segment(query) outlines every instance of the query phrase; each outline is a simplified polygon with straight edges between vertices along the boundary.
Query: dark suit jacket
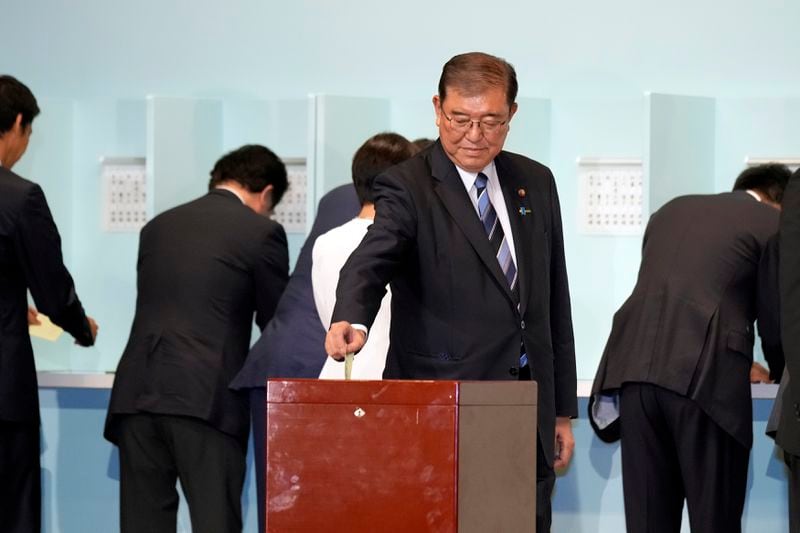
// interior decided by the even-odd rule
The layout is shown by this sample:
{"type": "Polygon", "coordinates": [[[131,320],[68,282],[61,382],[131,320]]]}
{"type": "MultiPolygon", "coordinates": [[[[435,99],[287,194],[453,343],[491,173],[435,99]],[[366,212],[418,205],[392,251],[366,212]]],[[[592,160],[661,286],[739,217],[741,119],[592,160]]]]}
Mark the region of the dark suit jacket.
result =
{"type": "Polygon", "coordinates": [[[775,441],[785,450],[793,455],[800,456],[800,170],[791,177],[784,196],[780,225],[780,233],[779,284],[781,308],[781,335],[787,373],[790,379],[783,391],[782,404],[775,441]]]}
{"type": "Polygon", "coordinates": [[[39,311],[49,316],[53,322],[67,331],[82,345],[89,346],[93,344],[91,331],[70,275],[63,263],[60,237],[41,188],[0,166],[0,420],[37,422],[39,418],[38,391],[34,359],[27,325],[27,290],[29,290],[39,311]]]}
{"type": "Polygon", "coordinates": [[[759,202],[743,191],[730,193],[679,197],[669,202],[652,215],[644,235],[642,258],[637,282],[632,294],[614,316],[612,328],[593,386],[593,394],[617,390],[626,382],[642,382],[657,385],[692,399],[721,427],[748,449],[752,443],[752,410],[749,377],[754,339],[753,323],[756,317],[756,291],[759,263],[767,241],[777,230],[779,211],[759,202]]]}
{"type": "Polygon", "coordinates": [[[759,265],[757,299],[758,332],[761,339],[762,349],[769,368],[770,379],[781,383],[785,365],[781,335],[779,281],[778,277],[779,261],[779,234],[775,233],[768,241],[759,265]]]}
{"type": "Polygon", "coordinates": [[[203,197],[160,214],[141,230],[137,270],[138,288],[136,311],[129,340],[119,364],[111,397],[105,435],[112,442],[116,442],[115,425],[117,415],[141,412],[195,417],[203,420],[219,430],[246,441],[249,429],[247,396],[228,390],[228,384],[241,367],[248,352],[254,310],[257,324],[263,328],[271,317],[288,278],[288,257],[286,237],[282,226],[255,213],[228,191],[216,188],[203,197]]]}
{"type": "Polygon", "coordinates": [[[360,205],[352,183],[335,188],[321,198],[312,228],[301,250],[296,265],[278,305],[274,316],[255,345],[251,349],[244,366],[230,386],[235,389],[264,387],[267,377],[306,378],[317,378],[327,357],[324,347],[325,331],[315,307],[311,281],[312,251],[317,237],[355,217],[359,213],[360,205]]]}
{"type": "Polygon", "coordinates": [[[475,210],[453,163],[437,142],[409,160],[386,171],[375,180],[377,217],[360,244],[341,271],[333,320],[371,325],[390,281],[392,293],[390,344],[384,378],[405,379],[505,380],[517,379],[521,342],[529,356],[532,375],[539,385],[539,426],[545,457],[552,464],[555,416],[576,416],[576,378],[573,335],[559,204],[553,175],[546,167],[522,156],[502,151],[494,160],[508,210],[516,249],[520,295],[519,310],[475,210]]]}

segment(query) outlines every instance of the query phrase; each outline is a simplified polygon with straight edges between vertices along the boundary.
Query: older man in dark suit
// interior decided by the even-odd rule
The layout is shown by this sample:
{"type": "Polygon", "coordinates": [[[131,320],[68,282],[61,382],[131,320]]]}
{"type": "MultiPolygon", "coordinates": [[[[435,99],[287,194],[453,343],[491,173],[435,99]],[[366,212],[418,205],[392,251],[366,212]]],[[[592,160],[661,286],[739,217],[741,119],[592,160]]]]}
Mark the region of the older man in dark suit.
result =
{"type": "Polygon", "coordinates": [[[612,440],[621,434],[623,481],[627,530],[632,533],[680,532],[683,503],[686,498],[692,531],[730,533],[740,532],[752,435],[752,409],[750,387],[758,266],[769,238],[777,231],[780,201],[790,172],[780,164],[747,169],[737,178],[733,192],[679,197],[662,206],[651,217],[645,232],[639,277],[633,292],[614,317],[613,326],[593,386],[592,420],[601,438],[612,440]]]}
{"type": "Polygon", "coordinates": [[[32,348],[28,331],[29,313],[26,294],[29,289],[38,308],[73,336],[79,345],[92,346],[97,332],[97,324],[86,316],[69,273],[63,263],[60,238],[41,188],[10,171],[25,152],[32,130],[32,123],[39,110],[35,97],[26,86],[14,78],[0,75],[0,530],[9,533],[37,533],[40,529],[41,484],[38,386],[32,348]]]}
{"type": "Polygon", "coordinates": [[[574,445],[570,420],[577,411],[574,345],[559,203],[554,179],[548,168],[525,157],[502,150],[515,111],[517,84],[514,68],[504,60],[482,53],[469,53],[453,57],[443,68],[437,96],[432,97],[440,139],[417,155],[379,175],[375,184],[377,218],[340,273],[336,305],[325,348],[336,360],[361,348],[389,283],[392,291],[390,344],[384,378],[403,379],[507,380],[532,378],[539,383],[539,450],[537,494],[537,532],[547,532],[550,527],[550,496],[555,480],[554,468],[568,463],[574,445]]]}
{"type": "Polygon", "coordinates": [[[227,388],[248,354],[254,311],[257,324],[263,328],[272,316],[288,279],[288,252],[284,229],[267,217],[287,188],[286,168],[277,156],[264,146],[247,145],[224,156],[214,165],[208,195],[160,214],[142,229],[139,250],[136,312],[129,341],[118,367],[108,413],[105,436],[119,446],[121,479],[121,528],[123,532],[175,532],[178,501],[175,482],[179,478],[189,507],[194,532],[241,532],[241,498],[249,424],[247,396],[227,388]]]}

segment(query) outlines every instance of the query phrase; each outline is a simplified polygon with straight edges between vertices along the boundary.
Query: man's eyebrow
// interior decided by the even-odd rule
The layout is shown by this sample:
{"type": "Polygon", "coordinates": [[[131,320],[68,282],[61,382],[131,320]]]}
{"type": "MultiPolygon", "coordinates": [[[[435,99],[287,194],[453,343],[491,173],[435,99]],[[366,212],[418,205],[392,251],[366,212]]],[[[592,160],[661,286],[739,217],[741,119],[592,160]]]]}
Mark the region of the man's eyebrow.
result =
{"type": "MultiPolygon", "coordinates": [[[[495,117],[499,118],[505,115],[503,113],[493,112],[489,112],[482,115],[480,116],[485,118],[488,117],[495,117]]],[[[455,110],[450,113],[453,115],[458,115],[467,117],[471,116],[473,116],[468,113],[464,111],[457,111],[455,110]]]]}

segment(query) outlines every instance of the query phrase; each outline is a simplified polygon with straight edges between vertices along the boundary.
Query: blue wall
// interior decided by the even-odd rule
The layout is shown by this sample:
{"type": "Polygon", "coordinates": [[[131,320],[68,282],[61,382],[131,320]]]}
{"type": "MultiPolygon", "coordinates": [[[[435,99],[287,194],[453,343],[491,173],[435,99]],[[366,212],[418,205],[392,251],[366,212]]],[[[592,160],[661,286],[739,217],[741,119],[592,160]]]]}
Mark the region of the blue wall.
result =
{"type": "Polygon", "coordinates": [[[69,98],[141,98],[145,93],[168,96],[301,97],[310,92],[428,98],[432,94],[444,58],[465,50],[482,49],[507,57],[519,68],[522,95],[636,96],[648,91],[715,96],[784,96],[799,93],[800,77],[795,61],[800,39],[796,26],[800,16],[800,4],[778,0],[743,2],[677,0],[665,3],[630,0],[556,2],[497,0],[489,5],[475,0],[430,3],[416,0],[390,4],[356,0],[342,2],[238,0],[222,3],[209,0],[158,1],[82,0],[75,2],[30,0],[4,3],[0,70],[13,72],[30,83],[36,94],[69,98]]]}
{"type": "MultiPolygon", "coordinates": [[[[87,531],[110,532],[119,531],[119,465],[117,448],[101,438],[110,394],[110,390],[88,389],[40,389],[42,424],[42,523],[44,532],[83,533],[87,531]]],[[[249,445],[248,462],[243,499],[244,531],[257,531],[257,515],[252,452],[252,445],[249,445]]],[[[178,532],[191,533],[187,507],[181,501],[178,518],[178,532]]]]}

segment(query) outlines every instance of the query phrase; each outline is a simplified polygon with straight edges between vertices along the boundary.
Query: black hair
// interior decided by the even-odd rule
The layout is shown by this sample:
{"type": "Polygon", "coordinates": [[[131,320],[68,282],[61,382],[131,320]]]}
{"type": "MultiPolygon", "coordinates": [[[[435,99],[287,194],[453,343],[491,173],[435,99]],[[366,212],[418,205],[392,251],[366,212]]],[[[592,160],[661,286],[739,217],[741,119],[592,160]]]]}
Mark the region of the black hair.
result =
{"type": "Polygon", "coordinates": [[[734,185],[733,190],[755,190],[766,196],[773,202],[780,204],[782,201],[784,190],[792,173],[786,165],[775,163],[770,163],[748,168],[741,172],[737,178],[734,185]]]}
{"type": "Polygon", "coordinates": [[[16,122],[17,116],[22,115],[21,124],[23,128],[27,127],[40,112],[36,99],[28,87],[14,77],[7,75],[0,75],[0,137],[11,129],[16,122]]]}
{"type": "Polygon", "coordinates": [[[249,192],[261,192],[269,185],[273,186],[272,197],[273,207],[277,205],[288,187],[287,171],[283,162],[269,149],[261,145],[245,145],[226,154],[217,161],[210,174],[209,190],[227,181],[234,181],[241,185],[249,192]]]}
{"type": "Polygon", "coordinates": [[[400,134],[385,132],[370,137],[355,153],[352,164],[352,178],[361,205],[374,202],[373,184],[376,177],[388,168],[406,160],[418,151],[417,147],[400,134]]]}
{"type": "Polygon", "coordinates": [[[515,102],[518,89],[518,84],[515,70],[513,66],[502,58],[479,52],[471,52],[454,56],[444,65],[438,86],[439,100],[443,103],[446,98],[448,88],[457,90],[468,96],[472,96],[480,94],[492,87],[501,87],[505,88],[507,103],[510,108],[515,102]]]}
{"type": "Polygon", "coordinates": [[[411,141],[420,151],[430,146],[435,142],[433,139],[421,137],[411,141]]]}

